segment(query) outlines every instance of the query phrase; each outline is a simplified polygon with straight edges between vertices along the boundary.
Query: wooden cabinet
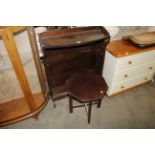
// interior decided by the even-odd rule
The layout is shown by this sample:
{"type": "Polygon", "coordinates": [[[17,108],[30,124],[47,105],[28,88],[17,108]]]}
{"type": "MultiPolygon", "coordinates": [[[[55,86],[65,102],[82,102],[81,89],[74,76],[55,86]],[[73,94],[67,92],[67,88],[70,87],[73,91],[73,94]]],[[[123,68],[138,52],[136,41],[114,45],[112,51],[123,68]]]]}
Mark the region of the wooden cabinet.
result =
{"type": "Polygon", "coordinates": [[[117,41],[113,41],[108,45],[105,57],[104,69],[103,70],[103,75],[109,87],[108,92],[107,91],[108,96],[112,96],[123,92],[136,87],[144,84],[147,83],[153,79],[153,76],[155,72],[155,46],[150,47],[141,49],[133,46],[128,43],[128,42],[120,40],[115,40],[117,41]]]}
{"type": "Polygon", "coordinates": [[[58,30],[46,32],[41,34],[40,37],[40,41],[42,46],[44,63],[45,68],[49,87],[50,93],[53,99],[54,100],[62,97],[66,95],[66,88],[65,81],[72,75],[77,72],[88,71],[94,71],[99,74],[102,74],[105,50],[107,44],[108,44],[110,37],[107,31],[102,27],[81,27],[79,28],[74,28],[66,30],[58,30]]]}

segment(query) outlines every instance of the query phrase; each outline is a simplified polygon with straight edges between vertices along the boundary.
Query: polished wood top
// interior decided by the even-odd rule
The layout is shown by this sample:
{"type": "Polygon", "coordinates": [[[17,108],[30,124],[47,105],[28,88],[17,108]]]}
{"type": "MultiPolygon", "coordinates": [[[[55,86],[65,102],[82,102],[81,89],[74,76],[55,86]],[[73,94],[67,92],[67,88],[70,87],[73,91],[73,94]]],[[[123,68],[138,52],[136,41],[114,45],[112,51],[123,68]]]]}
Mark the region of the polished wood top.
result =
{"type": "Polygon", "coordinates": [[[107,51],[113,55],[113,56],[118,57],[123,57],[132,55],[144,52],[149,52],[147,51],[155,50],[155,46],[151,46],[146,48],[139,48],[135,46],[127,41],[123,40],[115,40],[113,41],[112,41],[108,44],[107,49],[107,51]]]}
{"type": "Polygon", "coordinates": [[[90,43],[91,43],[102,40],[106,40],[109,36],[108,32],[102,27],[95,26],[93,27],[81,27],[68,29],[62,30],[61,29],[59,30],[45,32],[40,35],[42,47],[47,48],[45,49],[52,48],[59,48],[68,47],[84,45],[90,43]]]}
{"type": "Polygon", "coordinates": [[[102,98],[105,94],[108,88],[108,87],[105,81],[102,76],[99,75],[93,72],[82,72],[84,73],[79,73],[75,74],[69,78],[66,82],[67,87],[68,91],[68,94],[73,97],[82,102],[85,102],[98,100],[102,98]]]}

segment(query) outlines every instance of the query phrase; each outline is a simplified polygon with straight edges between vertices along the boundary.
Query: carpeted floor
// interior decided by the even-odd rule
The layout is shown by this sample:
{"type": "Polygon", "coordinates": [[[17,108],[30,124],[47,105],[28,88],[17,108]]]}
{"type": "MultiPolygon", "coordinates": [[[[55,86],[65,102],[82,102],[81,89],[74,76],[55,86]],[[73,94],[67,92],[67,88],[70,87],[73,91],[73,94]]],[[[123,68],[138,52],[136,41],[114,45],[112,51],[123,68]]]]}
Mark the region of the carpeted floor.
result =
{"type": "MultiPolygon", "coordinates": [[[[67,98],[56,102],[57,108],[53,108],[52,100],[49,102],[45,109],[40,113],[38,120],[31,118],[21,122],[11,125],[2,128],[30,128],[87,128],[85,129],[94,128],[122,128],[155,128],[155,82],[132,90],[117,96],[110,98],[103,98],[102,105],[100,109],[96,108],[96,106],[93,106],[92,111],[92,115],[91,124],[87,124],[87,118],[85,108],[74,109],[74,113],[72,114],[69,113],[68,102],[67,98]]],[[[120,31],[114,38],[112,37],[111,39],[119,39],[123,36],[130,34],[145,32],[149,28],[145,27],[133,27],[127,26],[125,27],[119,27],[120,31]]]]}
{"type": "Polygon", "coordinates": [[[68,106],[68,98],[54,102],[57,104],[56,110],[53,106],[52,101],[50,101],[44,110],[40,114],[38,120],[31,118],[12,125],[7,126],[2,128],[21,128],[19,129],[26,128],[30,129],[33,128],[71,128],[71,129],[78,128],[85,128],[87,129],[92,128],[96,129],[97,128],[103,129],[110,128],[114,129],[119,128],[119,129],[134,128],[132,129],[139,128],[155,128],[155,82],[154,82],[132,90],[117,96],[110,98],[103,98],[101,109],[97,109],[95,105],[93,106],[92,111],[92,115],[91,124],[88,124],[86,115],[85,108],[74,109],[74,113],[70,114],[68,106]]]}

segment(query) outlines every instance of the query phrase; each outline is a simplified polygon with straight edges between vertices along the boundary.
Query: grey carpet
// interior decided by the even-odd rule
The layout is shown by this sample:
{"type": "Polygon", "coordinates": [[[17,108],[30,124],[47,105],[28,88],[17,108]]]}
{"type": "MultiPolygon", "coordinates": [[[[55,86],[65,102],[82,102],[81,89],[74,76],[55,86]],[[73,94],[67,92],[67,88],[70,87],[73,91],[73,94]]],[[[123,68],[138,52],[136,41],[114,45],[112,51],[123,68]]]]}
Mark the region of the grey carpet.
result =
{"type": "Polygon", "coordinates": [[[36,129],[53,128],[60,129],[64,128],[65,129],[69,128],[74,129],[84,128],[89,129],[91,128],[96,129],[96,128],[101,129],[111,128],[114,129],[122,129],[131,128],[135,129],[140,128],[155,128],[155,83],[151,83],[137,88],[117,96],[110,98],[105,97],[102,102],[102,105],[100,109],[96,108],[96,105],[93,106],[92,111],[92,115],[91,124],[87,124],[87,118],[85,108],[78,108],[73,110],[75,111],[71,114],[69,113],[68,102],[68,98],[60,100],[55,102],[57,106],[56,109],[53,107],[51,99],[45,109],[40,113],[38,120],[31,118],[9,126],[3,127],[4,128],[16,129],[17,128],[22,129],[24,128],[29,129],[38,128],[36,129]]]}

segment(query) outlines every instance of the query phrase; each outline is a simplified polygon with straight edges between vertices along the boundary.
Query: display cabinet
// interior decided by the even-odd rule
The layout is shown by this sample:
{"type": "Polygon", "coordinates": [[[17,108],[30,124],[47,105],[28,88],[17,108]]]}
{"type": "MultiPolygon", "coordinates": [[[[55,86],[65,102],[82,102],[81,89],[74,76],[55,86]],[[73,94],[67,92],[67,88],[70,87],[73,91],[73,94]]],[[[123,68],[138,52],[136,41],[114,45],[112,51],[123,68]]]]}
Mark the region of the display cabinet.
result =
{"type": "Polygon", "coordinates": [[[40,111],[44,108],[47,103],[48,99],[48,94],[46,86],[46,81],[44,77],[44,72],[40,60],[37,47],[35,33],[33,27],[17,26],[4,26],[0,28],[0,126],[4,126],[33,116],[36,119],[40,111]]]}

